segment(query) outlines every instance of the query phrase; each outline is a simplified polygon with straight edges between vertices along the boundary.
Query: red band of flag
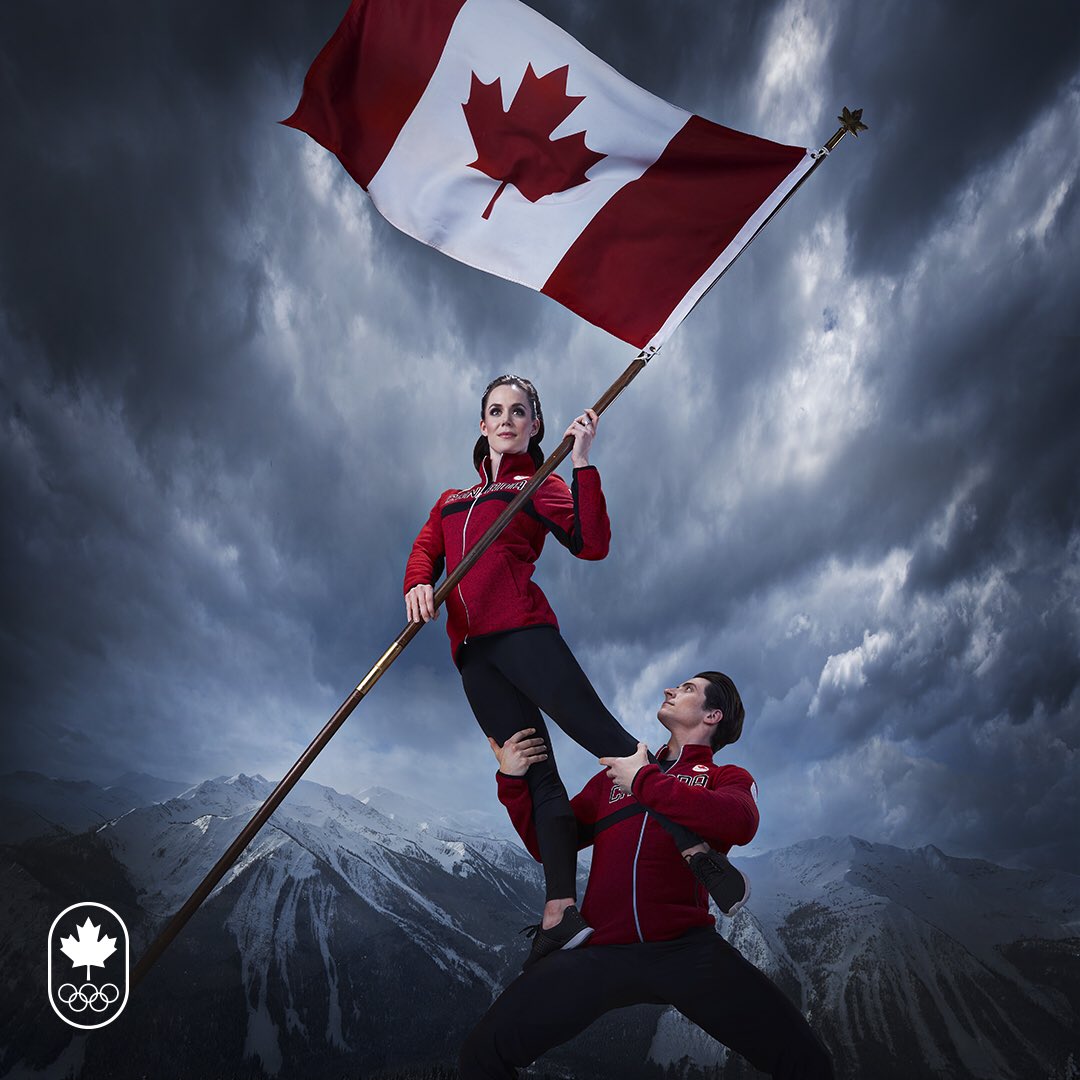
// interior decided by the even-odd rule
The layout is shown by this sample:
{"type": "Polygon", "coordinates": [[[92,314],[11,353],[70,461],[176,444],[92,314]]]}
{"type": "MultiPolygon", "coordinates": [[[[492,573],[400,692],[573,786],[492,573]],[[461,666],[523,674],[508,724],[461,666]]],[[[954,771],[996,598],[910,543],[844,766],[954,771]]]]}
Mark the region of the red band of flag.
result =
{"type": "Polygon", "coordinates": [[[693,116],[641,178],[617,192],[583,230],[542,288],[543,293],[641,349],[654,338],[678,304],[711,267],[762,205],[763,197],[774,191],[806,156],[805,148],[775,144],[693,116]]]}
{"type": "Polygon", "coordinates": [[[365,190],[390,151],[400,131],[422,96],[438,63],[455,19],[466,0],[354,0],[336,31],[318,55],[305,78],[303,94],[295,112],[281,123],[305,132],[336,155],[349,174],[365,190]]]}

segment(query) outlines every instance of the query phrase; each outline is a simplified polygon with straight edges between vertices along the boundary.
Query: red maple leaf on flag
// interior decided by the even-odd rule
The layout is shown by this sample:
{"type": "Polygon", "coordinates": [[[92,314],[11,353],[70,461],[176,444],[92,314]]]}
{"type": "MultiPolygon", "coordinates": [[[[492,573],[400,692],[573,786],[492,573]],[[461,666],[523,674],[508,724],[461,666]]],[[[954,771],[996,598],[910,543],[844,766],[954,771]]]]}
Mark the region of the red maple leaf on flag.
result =
{"type": "Polygon", "coordinates": [[[586,171],[606,156],[589,149],[585,143],[585,132],[580,132],[553,140],[551,134],[583,100],[584,96],[568,96],[566,92],[568,64],[538,78],[529,63],[509,110],[503,110],[500,78],[486,85],[473,72],[469,100],[462,106],[479,156],[470,166],[501,182],[481,217],[488,219],[496,200],[508,184],[513,184],[523,196],[531,202],[587,182],[586,171]]]}

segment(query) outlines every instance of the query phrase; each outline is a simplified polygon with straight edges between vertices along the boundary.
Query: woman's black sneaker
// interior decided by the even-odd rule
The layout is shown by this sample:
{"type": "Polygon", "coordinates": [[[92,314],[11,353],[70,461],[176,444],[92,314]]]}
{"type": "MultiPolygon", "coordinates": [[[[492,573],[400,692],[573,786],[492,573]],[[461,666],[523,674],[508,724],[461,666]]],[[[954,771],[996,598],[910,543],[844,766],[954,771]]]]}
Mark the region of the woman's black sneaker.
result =
{"type": "Polygon", "coordinates": [[[593,932],[593,928],[585,922],[576,906],[571,905],[564,911],[561,921],[550,929],[544,929],[541,924],[528,927],[522,932],[533,938],[532,948],[522,967],[523,971],[527,970],[539,960],[556,951],[573,949],[582,944],[593,932]]]}
{"type": "Polygon", "coordinates": [[[722,854],[713,850],[699,852],[690,857],[689,866],[696,880],[704,885],[724,916],[732,916],[746,903],[750,895],[750,883],[743,873],[739,870],[722,854]]]}

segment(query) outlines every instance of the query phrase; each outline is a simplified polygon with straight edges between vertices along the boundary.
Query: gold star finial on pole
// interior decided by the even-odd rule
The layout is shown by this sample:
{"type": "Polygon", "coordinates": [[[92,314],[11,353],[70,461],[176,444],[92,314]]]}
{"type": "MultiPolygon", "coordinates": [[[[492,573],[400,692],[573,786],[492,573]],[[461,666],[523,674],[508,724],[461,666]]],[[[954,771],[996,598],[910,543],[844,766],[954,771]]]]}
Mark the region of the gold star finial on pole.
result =
{"type": "Polygon", "coordinates": [[[838,119],[845,131],[857,137],[860,131],[868,130],[868,125],[862,123],[861,119],[863,111],[862,108],[851,111],[845,106],[838,119]]]}

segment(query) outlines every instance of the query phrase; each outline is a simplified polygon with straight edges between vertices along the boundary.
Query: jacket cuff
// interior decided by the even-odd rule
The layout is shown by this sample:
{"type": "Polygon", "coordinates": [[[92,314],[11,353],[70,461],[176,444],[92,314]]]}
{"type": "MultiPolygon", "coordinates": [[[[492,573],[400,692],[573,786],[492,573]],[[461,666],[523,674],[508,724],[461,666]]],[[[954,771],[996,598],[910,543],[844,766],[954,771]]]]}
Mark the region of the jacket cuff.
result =
{"type": "Polygon", "coordinates": [[[497,771],[495,775],[499,790],[508,789],[516,791],[523,785],[527,785],[526,777],[523,776],[519,777],[513,776],[497,771]]]}
{"type": "Polygon", "coordinates": [[[403,580],[403,593],[407,594],[413,587],[422,584],[434,584],[430,580],[428,574],[414,570],[410,570],[406,574],[403,580]]]}

